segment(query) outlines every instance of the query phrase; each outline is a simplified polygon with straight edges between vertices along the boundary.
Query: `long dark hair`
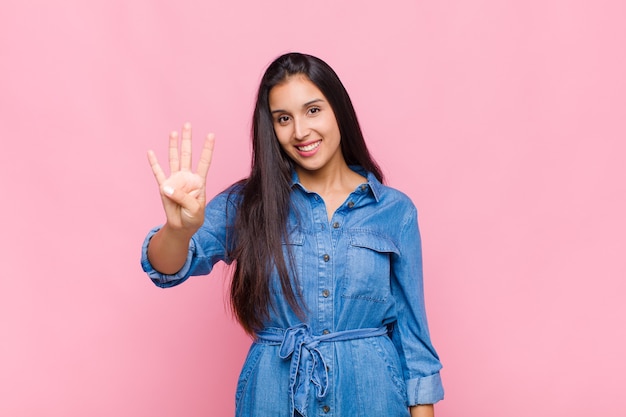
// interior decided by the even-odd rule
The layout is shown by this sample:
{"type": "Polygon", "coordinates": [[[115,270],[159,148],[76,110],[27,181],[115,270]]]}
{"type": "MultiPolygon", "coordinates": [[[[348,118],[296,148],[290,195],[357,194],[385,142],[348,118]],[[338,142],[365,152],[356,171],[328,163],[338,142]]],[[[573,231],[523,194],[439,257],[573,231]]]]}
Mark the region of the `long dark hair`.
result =
{"type": "Polygon", "coordinates": [[[288,304],[302,320],[305,315],[305,307],[298,302],[299,295],[293,285],[299,279],[295,275],[292,259],[284,260],[283,244],[287,239],[287,221],[290,209],[290,199],[293,162],[282,149],[274,132],[273,121],[269,105],[269,94],[273,87],[284,82],[292,75],[304,75],[324,94],[334,112],[341,136],[340,144],[344,159],[348,165],[359,165],[376,176],[379,181],[383,181],[381,170],[369,153],[351,101],[347,92],[333,69],[323,61],[313,56],[297,53],[289,53],[279,57],[269,65],[261,81],[253,115],[252,138],[253,150],[250,176],[239,184],[240,200],[235,219],[235,246],[232,258],[236,260],[231,286],[231,305],[236,318],[249,334],[262,329],[273,303],[270,294],[270,277],[274,269],[278,274],[282,291],[288,304]]]}

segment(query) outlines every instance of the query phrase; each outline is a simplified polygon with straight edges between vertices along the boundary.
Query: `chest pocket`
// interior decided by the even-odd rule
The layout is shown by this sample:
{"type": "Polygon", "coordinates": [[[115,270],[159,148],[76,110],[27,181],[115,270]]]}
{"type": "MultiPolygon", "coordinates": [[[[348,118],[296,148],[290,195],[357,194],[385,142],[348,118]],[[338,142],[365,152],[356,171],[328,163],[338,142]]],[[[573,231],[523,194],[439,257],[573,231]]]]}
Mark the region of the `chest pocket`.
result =
{"type": "MultiPolygon", "coordinates": [[[[302,270],[303,270],[302,264],[304,240],[304,235],[301,230],[295,229],[289,233],[287,240],[282,242],[283,255],[291,277],[292,286],[296,281],[301,289],[302,270]]],[[[275,268],[271,278],[271,292],[278,294],[282,294],[283,293],[279,278],[275,268]]]]}
{"type": "Polygon", "coordinates": [[[386,302],[390,294],[391,258],[393,254],[400,255],[399,250],[392,240],[382,235],[366,231],[351,232],[348,249],[343,290],[343,297],[374,302],[386,302]]]}

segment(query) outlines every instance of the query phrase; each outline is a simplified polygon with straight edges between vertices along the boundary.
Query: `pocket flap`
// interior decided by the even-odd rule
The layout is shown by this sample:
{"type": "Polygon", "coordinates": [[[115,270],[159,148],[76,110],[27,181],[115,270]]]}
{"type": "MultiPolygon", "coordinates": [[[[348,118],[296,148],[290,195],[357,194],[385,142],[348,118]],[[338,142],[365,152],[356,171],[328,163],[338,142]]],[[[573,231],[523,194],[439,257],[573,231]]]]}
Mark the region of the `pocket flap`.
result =
{"type": "Polygon", "coordinates": [[[352,246],[365,248],[373,250],[377,252],[386,253],[390,253],[401,254],[395,243],[388,237],[370,232],[362,231],[351,232],[350,242],[352,246]]]}

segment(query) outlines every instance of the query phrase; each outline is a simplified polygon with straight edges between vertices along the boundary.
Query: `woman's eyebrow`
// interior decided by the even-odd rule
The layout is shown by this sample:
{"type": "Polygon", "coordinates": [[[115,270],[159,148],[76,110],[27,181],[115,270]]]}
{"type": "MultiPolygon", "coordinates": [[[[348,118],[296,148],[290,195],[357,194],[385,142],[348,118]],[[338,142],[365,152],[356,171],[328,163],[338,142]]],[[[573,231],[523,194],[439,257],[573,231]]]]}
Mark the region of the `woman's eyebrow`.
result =
{"type": "Polygon", "coordinates": [[[323,102],[324,100],[320,98],[317,98],[305,103],[302,107],[307,107],[315,103],[319,102],[323,102]]]}
{"type": "MultiPolygon", "coordinates": [[[[324,100],[320,98],[316,98],[303,104],[302,107],[305,108],[311,105],[319,102],[323,102],[324,100]]],[[[285,110],[281,109],[271,110],[271,114],[277,113],[286,112],[285,110]]]]}

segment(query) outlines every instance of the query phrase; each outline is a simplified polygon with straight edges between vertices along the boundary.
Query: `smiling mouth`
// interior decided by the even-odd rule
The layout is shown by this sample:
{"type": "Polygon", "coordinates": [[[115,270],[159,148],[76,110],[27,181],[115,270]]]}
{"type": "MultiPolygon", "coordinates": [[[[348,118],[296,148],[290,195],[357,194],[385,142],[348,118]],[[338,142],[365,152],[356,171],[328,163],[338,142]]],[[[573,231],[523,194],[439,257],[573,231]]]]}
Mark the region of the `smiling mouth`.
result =
{"type": "Polygon", "coordinates": [[[321,144],[321,140],[318,141],[305,146],[296,146],[296,148],[300,151],[304,152],[308,152],[313,150],[317,148],[321,144]]]}

